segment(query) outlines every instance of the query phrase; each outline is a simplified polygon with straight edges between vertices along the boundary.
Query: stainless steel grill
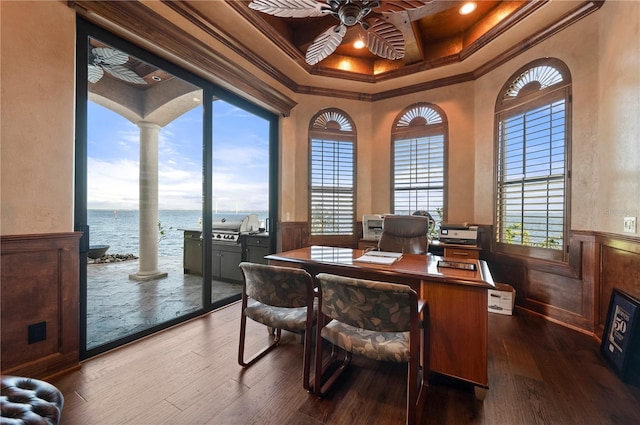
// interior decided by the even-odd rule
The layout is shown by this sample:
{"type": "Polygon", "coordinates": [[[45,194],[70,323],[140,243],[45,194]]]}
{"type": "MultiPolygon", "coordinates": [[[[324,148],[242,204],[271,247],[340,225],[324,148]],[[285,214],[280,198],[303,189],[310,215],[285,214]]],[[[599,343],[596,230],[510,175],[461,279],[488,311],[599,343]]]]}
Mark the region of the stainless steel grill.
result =
{"type": "Polygon", "coordinates": [[[259,225],[259,220],[257,214],[251,214],[244,216],[234,216],[234,215],[217,219],[212,222],[212,238],[214,242],[229,243],[239,243],[240,239],[240,235],[258,231],[259,225]]]}

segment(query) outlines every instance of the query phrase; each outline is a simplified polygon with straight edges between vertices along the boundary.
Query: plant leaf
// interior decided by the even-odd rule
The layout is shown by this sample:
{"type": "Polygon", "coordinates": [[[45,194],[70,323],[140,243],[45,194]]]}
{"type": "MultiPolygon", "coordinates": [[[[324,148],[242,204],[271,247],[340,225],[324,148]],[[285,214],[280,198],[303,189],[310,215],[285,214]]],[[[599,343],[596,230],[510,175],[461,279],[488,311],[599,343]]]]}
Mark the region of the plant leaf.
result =
{"type": "Polygon", "coordinates": [[[383,58],[394,60],[403,58],[405,54],[405,46],[404,37],[401,31],[397,29],[394,25],[381,19],[377,18],[368,22],[370,26],[367,31],[367,38],[366,45],[370,52],[383,58]]]}
{"type": "Polygon", "coordinates": [[[314,65],[324,59],[335,51],[342,41],[347,29],[344,25],[337,25],[339,26],[329,28],[315,39],[307,51],[305,59],[309,65],[314,65]]]}
{"type": "Polygon", "coordinates": [[[325,14],[324,10],[330,10],[327,5],[324,5],[318,1],[314,0],[254,0],[249,4],[249,8],[260,12],[279,17],[291,17],[295,18],[316,17],[322,16],[325,14]]]}

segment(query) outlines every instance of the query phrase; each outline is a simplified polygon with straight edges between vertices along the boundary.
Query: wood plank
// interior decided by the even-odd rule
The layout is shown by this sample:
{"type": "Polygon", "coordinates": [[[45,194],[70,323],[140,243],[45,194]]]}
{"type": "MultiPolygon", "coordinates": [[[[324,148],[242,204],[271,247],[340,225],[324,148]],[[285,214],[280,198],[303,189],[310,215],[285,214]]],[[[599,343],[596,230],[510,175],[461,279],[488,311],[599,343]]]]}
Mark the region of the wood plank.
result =
{"type": "MultiPolygon", "coordinates": [[[[302,388],[302,345],[297,335],[284,332],[282,345],[250,368],[244,369],[237,364],[237,337],[239,333],[240,304],[236,303],[208,315],[84,362],[81,369],[52,381],[65,395],[62,425],[89,424],[168,424],[359,425],[404,423],[406,366],[355,357],[348,371],[328,396],[320,400],[302,388]]],[[[599,343],[593,338],[517,309],[515,316],[488,314],[488,368],[490,388],[483,403],[475,399],[472,385],[438,375],[432,377],[422,424],[594,424],[640,423],[640,389],[621,382],[599,354],[599,343]]],[[[248,349],[258,348],[267,338],[263,326],[255,325],[248,328],[248,349]]]]}

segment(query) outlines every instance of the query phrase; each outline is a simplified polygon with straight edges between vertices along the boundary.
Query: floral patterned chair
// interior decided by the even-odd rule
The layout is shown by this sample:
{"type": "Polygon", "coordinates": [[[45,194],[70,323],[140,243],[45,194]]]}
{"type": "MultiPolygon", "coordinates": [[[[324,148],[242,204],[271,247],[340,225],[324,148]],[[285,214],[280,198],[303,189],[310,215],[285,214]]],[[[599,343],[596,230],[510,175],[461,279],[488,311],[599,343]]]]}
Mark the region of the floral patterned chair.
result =
{"type": "Polygon", "coordinates": [[[314,391],[319,398],[326,394],[349,363],[353,354],[365,356],[371,359],[383,361],[408,363],[407,389],[407,408],[406,423],[412,425],[418,423],[422,413],[429,374],[427,369],[429,362],[427,348],[421,351],[421,338],[424,342],[424,347],[428,347],[428,325],[421,322],[421,314],[427,319],[428,311],[425,302],[419,301],[415,291],[406,285],[351,278],[321,273],[316,276],[319,286],[319,310],[315,364],[314,391]],[[331,357],[326,362],[323,358],[322,339],[332,343],[331,357]],[[329,370],[335,371],[330,375],[325,376],[329,370]]]}
{"type": "Polygon", "coordinates": [[[314,301],[315,295],[313,279],[306,271],[299,269],[259,264],[246,262],[241,262],[240,266],[243,276],[242,307],[238,360],[239,364],[244,367],[249,367],[277,346],[280,341],[282,329],[304,334],[303,381],[303,388],[310,390],[310,381],[312,334],[312,329],[316,322],[317,312],[314,301]],[[246,323],[247,317],[268,327],[270,332],[275,335],[271,343],[257,353],[250,360],[245,360],[245,353],[246,323]]]}

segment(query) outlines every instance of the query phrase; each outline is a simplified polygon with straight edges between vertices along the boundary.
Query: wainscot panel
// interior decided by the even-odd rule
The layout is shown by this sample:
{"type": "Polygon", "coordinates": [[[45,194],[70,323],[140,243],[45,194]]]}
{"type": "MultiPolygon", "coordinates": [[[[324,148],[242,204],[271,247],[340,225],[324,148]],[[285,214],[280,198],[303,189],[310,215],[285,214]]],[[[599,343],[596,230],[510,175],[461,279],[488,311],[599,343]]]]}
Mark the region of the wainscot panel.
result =
{"type": "Polygon", "coordinates": [[[74,233],[2,236],[0,240],[1,248],[1,331],[1,373],[45,379],[79,367],[79,240],[81,233],[74,233]]]}

